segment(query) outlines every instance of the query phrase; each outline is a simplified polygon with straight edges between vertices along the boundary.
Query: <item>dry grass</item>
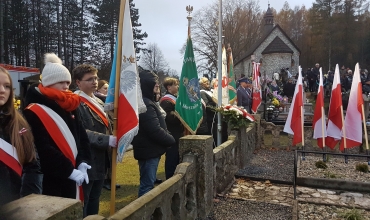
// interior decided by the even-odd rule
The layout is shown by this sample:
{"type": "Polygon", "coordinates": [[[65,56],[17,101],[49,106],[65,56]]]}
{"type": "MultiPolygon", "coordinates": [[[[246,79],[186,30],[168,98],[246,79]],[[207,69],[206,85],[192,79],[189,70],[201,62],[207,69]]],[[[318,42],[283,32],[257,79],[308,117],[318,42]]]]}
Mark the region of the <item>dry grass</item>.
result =
{"type": "MultiPolygon", "coordinates": [[[[117,170],[116,174],[117,184],[121,184],[121,188],[117,189],[116,192],[115,206],[117,211],[121,209],[133,201],[137,198],[138,189],[139,185],[139,173],[138,162],[134,159],[133,155],[133,151],[129,151],[125,153],[124,158],[122,163],[117,164],[117,170]]],[[[110,215],[110,200],[111,192],[103,188],[100,200],[99,215],[107,217],[110,215]]],[[[162,156],[158,169],[157,173],[157,177],[164,180],[165,179],[164,166],[164,160],[165,156],[162,156]]]]}

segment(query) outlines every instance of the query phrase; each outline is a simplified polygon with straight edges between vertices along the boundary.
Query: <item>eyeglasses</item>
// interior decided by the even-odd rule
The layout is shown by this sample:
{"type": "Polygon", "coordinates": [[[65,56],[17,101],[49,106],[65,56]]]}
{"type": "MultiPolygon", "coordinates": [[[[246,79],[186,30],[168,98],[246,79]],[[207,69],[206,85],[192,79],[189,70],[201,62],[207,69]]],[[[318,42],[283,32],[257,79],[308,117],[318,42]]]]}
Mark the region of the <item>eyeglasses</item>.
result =
{"type": "Polygon", "coordinates": [[[93,83],[95,81],[99,81],[99,77],[93,77],[91,78],[90,78],[86,80],[79,80],[81,81],[85,81],[91,83],[93,83]]]}

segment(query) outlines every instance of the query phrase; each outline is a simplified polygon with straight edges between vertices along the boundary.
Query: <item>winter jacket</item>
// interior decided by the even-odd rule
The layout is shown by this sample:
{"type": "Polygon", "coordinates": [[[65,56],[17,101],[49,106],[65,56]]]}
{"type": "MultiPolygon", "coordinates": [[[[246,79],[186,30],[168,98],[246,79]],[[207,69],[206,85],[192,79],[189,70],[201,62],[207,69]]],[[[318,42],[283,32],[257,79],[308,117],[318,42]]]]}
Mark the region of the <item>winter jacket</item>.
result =
{"type": "MultiPolygon", "coordinates": [[[[162,108],[166,113],[165,121],[166,123],[167,129],[175,139],[178,145],[178,139],[184,135],[184,128],[181,122],[174,113],[175,113],[175,104],[168,100],[161,100],[160,103],[160,105],[162,108]]],[[[166,92],[166,94],[170,94],[171,93],[166,92]]]]}
{"type": "MultiPolygon", "coordinates": [[[[86,131],[88,138],[90,142],[91,154],[91,169],[88,170],[89,180],[101,180],[105,178],[106,171],[107,167],[107,163],[109,163],[108,150],[110,149],[109,142],[109,137],[111,133],[110,124],[108,128],[107,128],[101,118],[82,101],[80,105],[77,109],[81,117],[82,123],[86,131]]],[[[100,99],[97,99],[102,106],[103,104],[100,99]]]]}
{"type": "MultiPolygon", "coordinates": [[[[41,194],[42,190],[42,176],[40,164],[37,158],[31,162],[23,164],[22,176],[21,177],[10,168],[2,162],[0,160],[0,207],[4,204],[28,195],[33,193],[36,194],[41,194]]],[[[9,130],[6,126],[11,118],[8,116],[0,115],[0,137],[7,142],[10,143],[10,135],[8,132],[9,130]]]]}
{"type": "Polygon", "coordinates": [[[77,169],[79,164],[83,162],[90,164],[91,156],[89,142],[85,129],[82,124],[79,112],[76,110],[68,112],[61,108],[55,101],[48,98],[39,92],[37,85],[32,85],[28,90],[26,95],[25,102],[26,106],[32,103],[36,103],[44,105],[48,107],[58,114],[66,123],[75,139],[78,152],[76,159],[76,166],[73,166],[72,162],[63,154],[55,142],[54,142],[49,133],[37,115],[30,110],[24,110],[24,115],[29,124],[30,124],[35,141],[35,145],[40,158],[41,169],[44,174],[43,185],[43,194],[68,198],[76,198],[76,182],[72,180],[68,179],[74,169],[77,169]]]}
{"type": "Polygon", "coordinates": [[[175,144],[175,140],[172,135],[168,131],[166,125],[165,120],[160,111],[158,107],[155,103],[155,95],[153,91],[155,84],[156,86],[157,76],[149,71],[143,71],[139,73],[142,92],[143,101],[146,106],[147,110],[145,113],[139,114],[139,129],[138,133],[134,138],[132,142],[133,147],[134,151],[134,158],[138,160],[145,160],[153,158],[159,157],[165,153],[166,148],[170,147],[175,144]]]}

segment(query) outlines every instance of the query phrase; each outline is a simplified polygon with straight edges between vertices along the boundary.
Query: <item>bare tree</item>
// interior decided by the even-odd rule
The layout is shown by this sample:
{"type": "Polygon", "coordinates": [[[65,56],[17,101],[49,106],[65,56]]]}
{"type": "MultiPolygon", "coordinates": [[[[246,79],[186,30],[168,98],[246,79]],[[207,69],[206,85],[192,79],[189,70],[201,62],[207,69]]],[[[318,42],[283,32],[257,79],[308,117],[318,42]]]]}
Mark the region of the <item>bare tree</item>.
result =
{"type": "Polygon", "coordinates": [[[161,51],[156,43],[149,43],[146,49],[148,51],[143,51],[143,55],[140,60],[141,65],[145,68],[151,71],[153,71],[157,73],[160,72],[165,72],[168,68],[169,70],[168,64],[163,55],[162,51],[161,51]]]}
{"type": "MultiPolygon", "coordinates": [[[[230,43],[233,53],[234,62],[238,60],[245,54],[243,54],[260,36],[260,26],[263,14],[261,12],[256,0],[249,0],[245,1],[239,0],[227,0],[223,2],[223,35],[225,36],[224,41],[225,44],[230,43]]],[[[216,1],[215,3],[202,9],[197,11],[194,15],[192,31],[192,36],[194,48],[195,54],[196,52],[198,73],[212,75],[217,71],[217,62],[218,18],[218,6],[216,1]]]]}

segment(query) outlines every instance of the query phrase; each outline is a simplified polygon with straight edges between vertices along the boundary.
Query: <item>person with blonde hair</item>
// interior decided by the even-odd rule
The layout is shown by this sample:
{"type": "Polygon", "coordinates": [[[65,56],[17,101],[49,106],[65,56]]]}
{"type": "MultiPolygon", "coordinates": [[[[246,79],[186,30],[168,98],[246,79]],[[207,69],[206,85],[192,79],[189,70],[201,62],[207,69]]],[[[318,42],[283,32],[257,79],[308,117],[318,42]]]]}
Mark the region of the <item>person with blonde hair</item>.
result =
{"type": "Polygon", "coordinates": [[[14,108],[13,89],[13,84],[10,75],[6,69],[0,67],[0,206],[14,200],[32,193],[41,194],[42,188],[42,175],[40,171],[40,166],[34,144],[33,135],[27,122],[18,111],[14,108]]]}
{"type": "Polygon", "coordinates": [[[45,56],[45,65],[42,71],[42,83],[31,85],[27,92],[25,100],[27,106],[24,112],[25,117],[32,128],[36,148],[40,157],[41,169],[44,175],[43,184],[43,194],[46,195],[77,199],[82,200],[82,191],[79,187],[84,182],[89,183],[89,179],[86,171],[91,168],[90,163],[91,158],[90,143],[78,111],[81,100],[80,96],[71,92],[69,89],[71,82],[71,75],[68,69],[62,65],[62,61],[53,53],[47,53],[45,56]]]}

